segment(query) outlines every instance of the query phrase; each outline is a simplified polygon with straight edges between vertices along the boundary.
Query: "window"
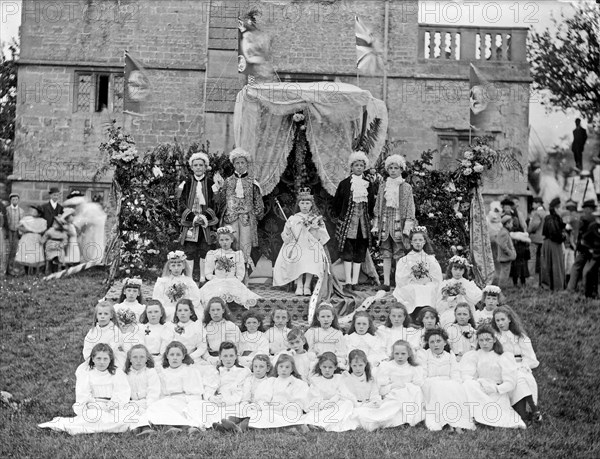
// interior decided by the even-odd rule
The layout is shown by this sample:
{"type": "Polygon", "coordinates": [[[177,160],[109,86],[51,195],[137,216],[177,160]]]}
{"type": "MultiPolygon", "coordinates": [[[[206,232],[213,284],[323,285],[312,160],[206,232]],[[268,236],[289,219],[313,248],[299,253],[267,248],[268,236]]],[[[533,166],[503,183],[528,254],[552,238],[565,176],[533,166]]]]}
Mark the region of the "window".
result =
{"type": "Polygon", "coordinates": [[[124,78],[123,73],[109,72],[76,72],[75,78],[74,112],[101,112],[106,109],[112,112],[121,112],[123,109],[123,100],[124,78]]]}
{"type": "Polygon", "coordinates": [[[439,158],[435,158],[435,162],[438,170],[451,170],[456,168],[456,160],[460,159],[459,155],[462,150],[469,145],[469,138],[468,131],[466,134],[461,132],[455,132],[451,133],[438,134],[438,146],[439,158]]]}

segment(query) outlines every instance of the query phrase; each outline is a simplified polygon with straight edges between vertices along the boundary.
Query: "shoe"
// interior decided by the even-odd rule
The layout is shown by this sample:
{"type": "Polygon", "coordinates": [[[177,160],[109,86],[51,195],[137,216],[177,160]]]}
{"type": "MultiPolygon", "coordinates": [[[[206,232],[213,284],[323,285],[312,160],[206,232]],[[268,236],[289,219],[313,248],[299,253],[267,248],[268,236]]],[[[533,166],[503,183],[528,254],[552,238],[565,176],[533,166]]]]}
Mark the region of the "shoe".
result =
{"type": "Polygon", "coordinates": [[[295,294],[297,296],[303,296],[303,288],[302,286],[298,286],[296,289],[295,294]]]}
{"type": "Polygon", "coordinates": [[[221,419],[221,424],[227,431],[237,433],[241,433],[241,430],[239,426],[233,422],[227,419],[221,419]]]}
{"type": "Polygon", "coordinates": [[[380,290],[382,290],[386,292],[389,292],[390,290],[390,285],[384,284],[380,287],[380,290]]]}
{"type": "Polygon", "coordinates": [[[303,292],[304,296],[311,296],[312,294],[311,289],[310,291],[310,287],[304,287],[303,292]]]}
{"type": "Polygon", "coordinates": [[[170,428],[166,430],[165,434],[168,435],[176,435],[182,432],[182,429],[175,427],[170,427],[170,428]]]}
{"type": "Polygon", "coordinates": [[[309,427],[305,424],[300,425],[296,426],[297,432],[304,435],[310,432],[310,431],[309,427]]]}
{"type": "Polygon", "coordinates": [[[215,422],[212,424],[212,428],[216,431],[222,433],[224,433],[229,432],[225,428],[224,426],[217,422],[215,422]]]}
{"type": "Polygon", "coordinates": [[[239,426],[241,431],[243,432],[247,432],[249,429],[249,423],[250,419],[251,418],[247,417],[240,422],[239,426]]]}
{"type": "Polygon", "coordinates": [[[456,427],[455,429],[454,427],[454,432],[459,435],[463,434],[463,429],[461,428],[456,427]]]}
{"type": "Polygon", "coordinates": [[[540,424],[542,421],[542,416],[539,410],[537,410],[531,414],[531,420],[533,424],[540,424]]]}
{"type": "Polygon", "coordinates": [[[191,436],[198,435],[202,432],[201,431],[199,428],[195,427],[190,427],[187,431],[188,435],[191,436]]]}
{"type": "Polygon", "coordinates": [[[156,431],[148,427],[144,427],[146,428],[142,428],[142,430],[136,434],[136,437],[143,437],[156,434],[156,431]]]}

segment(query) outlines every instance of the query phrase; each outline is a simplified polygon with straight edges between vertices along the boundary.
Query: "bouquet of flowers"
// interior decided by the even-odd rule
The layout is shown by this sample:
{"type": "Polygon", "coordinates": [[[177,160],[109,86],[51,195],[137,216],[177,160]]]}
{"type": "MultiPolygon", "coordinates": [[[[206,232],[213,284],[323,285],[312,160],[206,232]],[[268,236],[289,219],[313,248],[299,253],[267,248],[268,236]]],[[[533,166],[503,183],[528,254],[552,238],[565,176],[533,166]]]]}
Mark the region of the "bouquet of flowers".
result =
{"type": "Polygon", "coordinates": [[[123,310],[119,310],[117,313],[117,318],[120,324],[124,327],[128,326],[137,322],[136,317],[134,312],[129,309],[125,309],[123,310]]]}
{"type": "Polygon", "coordinates": [[[431,279],[429,272],[428,265],[423,261],[421,261],[412,266],[411,271],[412,277],[417,280],[420,280],[428,278],[431,279]]]}
{"type": "Polygon", "coordinates": [[[184,333],[185,333],[185,328],[181,326],[179,324],[175,327],[174,331],[178,334],[180,335],[184,333]]]}
{"type": "Polygon", "coordinates": [[[455,282],[445,285],[442,289],[442,295],[446,297],[449,297],[461,295],[465,295],[466,291],[464,287],[459,280],[455,282]]]}
{"type": "Polygon", "coordinates": [[[308,216],[304,217],[303,218],[302,222],[305,227],[310,228],[319,228],[324,227],[324,224],[323,217],[319,215],[315,215],[309,214],[308,216]]]}
{"type": "Polygon", "coordinates": [[[185,296],[187,290],[187,286],[183,283],[175,283],[168,288],[165,292],[167,297],[174,303],[178,301],[185,296]]]}
{"type": "Polygon", "coordinates": [[[225,256],[220,256],[216,258],[215,265],[217,270],[225,271],[226,272],[231,272],[234,268],[235,270],[235,262],[231,259],[225,256]]]}

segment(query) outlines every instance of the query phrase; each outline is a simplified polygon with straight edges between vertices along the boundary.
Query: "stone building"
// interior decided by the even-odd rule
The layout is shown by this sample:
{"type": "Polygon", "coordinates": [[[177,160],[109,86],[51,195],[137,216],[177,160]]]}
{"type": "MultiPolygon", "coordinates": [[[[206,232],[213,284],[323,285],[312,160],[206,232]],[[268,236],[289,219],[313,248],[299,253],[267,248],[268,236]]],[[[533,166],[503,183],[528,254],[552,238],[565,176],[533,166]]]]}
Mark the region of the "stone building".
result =
{"type": "MultiPolygon", "coordinates": [[[[34,0],[23,0],[18,87],[16,147],[12,188],[28,203],[44,200],[49,186],[59,184],[65,193],[78,188],[101,202],[108,199],[109,177],[94,183],[90,182],[100,162],[98,146],[103,139],[103,125],[109,116],[132,132],[141,151],[175,138],[183,145],[208,138],[215,150],[229,150],[233,144],[232,112],[236,94],[245,82],[245,76],[237,74],[237,17],[251,6],[260,9],[259,26],[273,37],[273,64],[281,81],[339,81],[359,85],[387,103],[390,118],[389,137],[402,143],[402,152],[411,160],[427,149],[438,149],[437,167],[446,167],[456,159],[460,147],[469,142],[469,62],[492,77],[500,89],[492,132],[498,147],[512,146],[521,152],[524,166],[527,160],[528,136],[529,69],[525,54],[526,28],[507,28],[437,26],[418,23],[418,2],[401,0],[334,1],[257,0],[253,1],[135,0],[83,0],[63,3],[34,0]],[[123,83],[124,53],[126,49],[147,68],[153,92],[144,118],[127,119],[123,114],[123,83]],[[357,77],[354,26],[355,13],[381,38],[387,51],[386,77],[357,77]]],[[[489,197],[510,193],[524,196],[528,192],[525,178],[516,174],[487,182],[486,191],[489,197]]]]}

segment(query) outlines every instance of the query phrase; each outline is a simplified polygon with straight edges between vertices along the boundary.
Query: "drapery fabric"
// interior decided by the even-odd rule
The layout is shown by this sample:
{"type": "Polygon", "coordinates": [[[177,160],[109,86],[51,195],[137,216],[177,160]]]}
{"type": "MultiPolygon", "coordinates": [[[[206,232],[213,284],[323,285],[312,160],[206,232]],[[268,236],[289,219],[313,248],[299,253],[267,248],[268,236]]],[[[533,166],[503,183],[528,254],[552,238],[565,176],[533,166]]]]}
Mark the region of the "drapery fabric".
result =
{"type": "Polygon", "coordinates": [[[361,133],[364,110],[367,114],[367,127],[376,117],[381,120],[380,132],[376,142],[369,154],[372,163],[378,157],[384,144],[388,125],[388,114],[384,102],[373,97],[370,92],[349,84],[336,82],[316,82],[312,83],[269,83],[245,86],[238,94],[234,112],[234,133],[236,147],[241,147],[251,154],[254,164],[254,174],[263,191],[263,195],[267,195],[274,189],[287,165],[287,157],[292,148],[294,127],[292,117],[293,113],[302,112],[305,116],[306,133],[318,174],[324,187],[329,194],[333,195],[339,182],[349,174],[347,160],[352,151],[352,140],[361,133]]]}
{"type": "Polygon", "coordinates": [[[473,192],[473,196],[470,210],[471,214],[470,235],[470,249],[475,283],[481,288],[486,285],[492,283],[495,271],[491,243],[489,235],[484,202],[480,188],[476,187],[473,192]]]}

